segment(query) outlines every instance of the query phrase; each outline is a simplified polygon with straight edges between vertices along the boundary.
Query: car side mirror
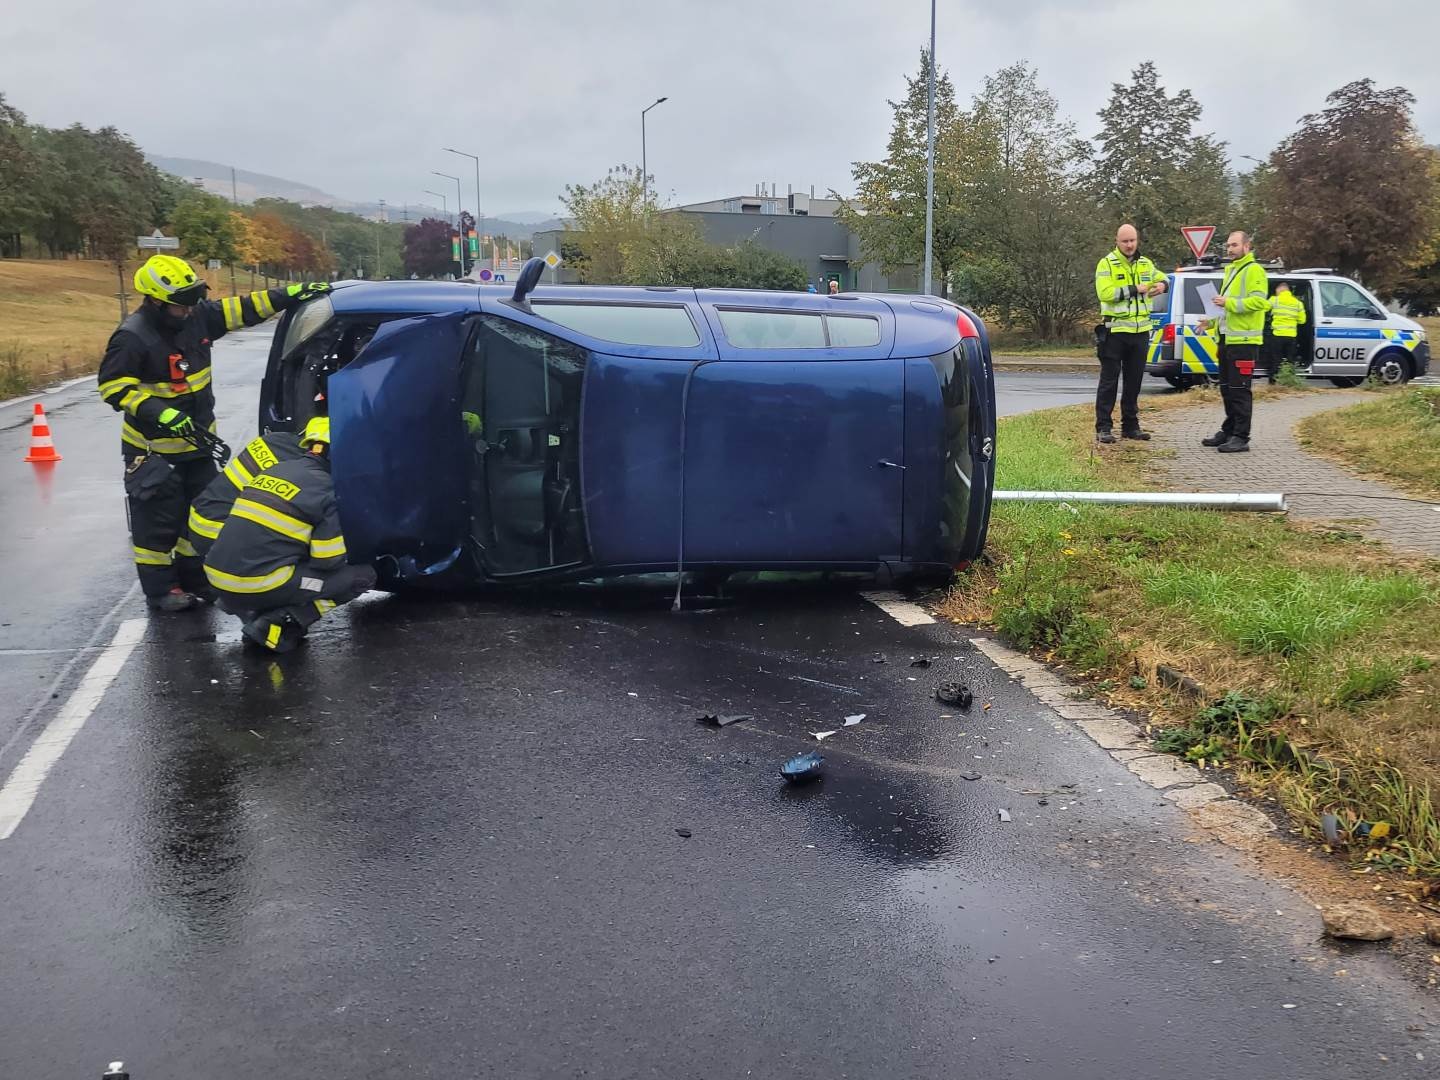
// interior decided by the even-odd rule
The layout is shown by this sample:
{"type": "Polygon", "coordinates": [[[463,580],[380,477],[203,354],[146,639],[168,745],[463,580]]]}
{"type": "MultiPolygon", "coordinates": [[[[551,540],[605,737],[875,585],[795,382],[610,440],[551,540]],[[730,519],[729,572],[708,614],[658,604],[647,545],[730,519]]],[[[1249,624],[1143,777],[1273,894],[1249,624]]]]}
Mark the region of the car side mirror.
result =
{"type": "Polygon", "coordinates": [[[1363,317],[1371,319],[1384,319],[1386,314],[1371,307],[1365,309],[1363,317]]]}

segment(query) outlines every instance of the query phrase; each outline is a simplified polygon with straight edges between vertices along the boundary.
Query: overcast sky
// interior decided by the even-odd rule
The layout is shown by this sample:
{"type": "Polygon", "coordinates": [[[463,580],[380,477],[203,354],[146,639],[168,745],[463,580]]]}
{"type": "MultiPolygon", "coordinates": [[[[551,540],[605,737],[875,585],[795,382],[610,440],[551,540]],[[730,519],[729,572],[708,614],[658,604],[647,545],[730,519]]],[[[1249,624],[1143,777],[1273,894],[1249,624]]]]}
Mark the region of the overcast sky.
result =
{"type": "MultiPolygon", "coordinates": [[[[473,203],[473,164],[439,150],[452,145],[483,156],[482,207],[488,213],[556,210],[564,183],[596,180],[614,163],[640,161],[640,110],[661,95],[670,98],[648,115],[649,166],[663,198],[684,203],[752,191],[757,181],[850,193],[851,162],[881,157],[892,117],[886,100],[899,97],[930,32],[927,0],[716,0],[413,0],[183,5],[105,0],[49,0],[7,8],[0,26],[0,91],[36,123],[118,126],[151,153],[217,161],[306,183],[353,200],[427,201],[435,169],[464,176],[466,208],[473,203]]],[[[1204,108],[1203,125],[1229,143],[1231,154],[1262,157],[1332,90],[1361,76],[1408,87],[1417,97],[1416,122],[1428,142],[1440,142],[1440,67],[1432,57],[1440,31],[1440,5],[1431,0],[1247,0],[1216,3],[940,0],[937,54],[966,102],[988,72],[1027,58],[1085,135],[1095,134],[1097,109],[1140,60],[1154,59],[1169,91],[1190,87],[1204,108]]]]}

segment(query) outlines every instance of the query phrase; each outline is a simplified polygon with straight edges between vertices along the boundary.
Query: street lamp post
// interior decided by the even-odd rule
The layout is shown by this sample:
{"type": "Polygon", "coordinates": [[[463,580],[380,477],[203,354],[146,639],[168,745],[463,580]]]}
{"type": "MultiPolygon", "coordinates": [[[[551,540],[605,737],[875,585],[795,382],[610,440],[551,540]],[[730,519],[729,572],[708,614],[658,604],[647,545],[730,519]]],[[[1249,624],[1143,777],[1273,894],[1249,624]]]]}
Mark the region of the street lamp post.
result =
{"type": "Polygon", "coordinates": [[[648,162],[645,123],[646,114],[656,106],[667,101],[669,97],[662,96],[641,112],[642,125],[642,206],[648,206],[648,162]]]}
{"type": "Polygon", "coordinates": [[[424,189],[424,193],[441,198],[442,202],[442,211],[448,224],[450,220],[448,213],[448,196],[442,193],[432,191],[428,189],[424,189]]]}
{"type": "Polygon", "coordinates": [[[477,258],[478,256],[479,248],[483,235],[483,217],[480,207],[481,203],[480,194],[480,160],[478,156],[451,148],[442,148],[447,152],[472,159],[475,165],[476,217],[477,243],[477,258]]]}
{"type": "MultiPolygon", "coordinates": [[[[463,198],[461,194],[461,182],[458,177],[432,170],[432,174],[455,181],[457,190],[457,228],[463,221],[463,198]]],[[[465,259],[465,239],[462,234],[460,246],[460,276],[464,277],[466,272],[465,259]]]]}
{"type": "Polygon", "coordinates": [[[929,296],[932,292],[934,174],[934,111],[936,76],[936,0],[931,0],[931,20],[928,87],[927,92],[927,152],[926,175],[926,215],[923,280],[923,293],[929,296]]]}

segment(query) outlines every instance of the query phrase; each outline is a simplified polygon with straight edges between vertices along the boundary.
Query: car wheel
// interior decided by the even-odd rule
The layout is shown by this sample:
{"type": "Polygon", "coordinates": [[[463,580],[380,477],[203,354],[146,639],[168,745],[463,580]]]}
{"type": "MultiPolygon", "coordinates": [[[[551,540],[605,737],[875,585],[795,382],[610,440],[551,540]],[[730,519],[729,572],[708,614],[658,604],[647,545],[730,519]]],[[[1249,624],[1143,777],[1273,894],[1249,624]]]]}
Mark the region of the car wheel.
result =
{"type": "Polygon", "coordinates": [[[1365,380],[1361,377],[1331,377],[1329,381],[1334,385],[1341,388],[1353,388],[1362,384],[1365,380]]]}
{"type": "Polygon", "coordinates": [[[1172,388],[1183,391],[1190,389],[1193,384],[1189,378],[1184,376],[1165,376],[1164,379],[1172,388]]]}
{"type": "Polygon", "coordinates": [[[1370,370],[1370,377],[1383,386],[1396,386],[1404,384],[1412,377],[1412,365],[1409,357],[1397,350],[1392,349],[1379,354],[1372,363],[1370,370]]]}

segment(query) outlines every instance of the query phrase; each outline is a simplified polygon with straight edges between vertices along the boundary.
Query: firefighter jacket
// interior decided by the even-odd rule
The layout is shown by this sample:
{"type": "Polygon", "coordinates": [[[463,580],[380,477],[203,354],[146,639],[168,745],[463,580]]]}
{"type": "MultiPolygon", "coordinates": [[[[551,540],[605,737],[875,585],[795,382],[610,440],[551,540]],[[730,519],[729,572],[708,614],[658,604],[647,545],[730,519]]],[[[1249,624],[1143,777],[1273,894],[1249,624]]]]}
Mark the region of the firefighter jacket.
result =
{"type": "Polygon", "coordinates": [[[1128,259],[1116,248],[1098,261],[1095,278],[1097,295],[1100,302],[1102,320],[1111,333],[1151,333],[1150,297],[1140,294],[1141,287],[1165,282],[1166,278],[1147,256],[1139,255],[1133,261],[1128,259]]]}
{"type": "Polygon", "coordinates": [[[126,319],[112,334],[98,373],[99,393],[104,400],[123,415],[121,432],[122,450],[127,460],[146,453],[157,453],[175,461],[208,456],[210,452],[170,433],[156,421],[166,408],[174,408],[190,417],[196,426],[213,432],[215,425],[211,362],[211,343],[232,329],[259,324],[278,312],[295,306],[302,301],[282,287],[221,300],[205,300],[194,307],[185,322],[177,327],[168,326],[163,313],[148,303],[126,319]]]}
{"type": "Polygon", "coordinates": [[[1274,336],[1292,338],[1298,336],[1298,325],[1303,325],[1307,320],[1307,314],[1303,302],[1288,290],[1284,292],[1277,292],[1270,298],[1272,331],[1274,336]]]}
{"type": "Polygon", "coordinates": [[[1253,253],[1248,253],[1226,266],[1219,295],[1224,299],[1224,311],[1220,321],[1220,329],[1225,343],[1233,345],[1262,344],[1264,337],[1265,314],[1270,307],[1268,295],[1268,278],[1265,271],[1253,257],[1253,253]]]}
{"type": "Polygon", "coordinates": [[[241,492],[252,480],[281,461],[294,461],[306,454],[293,433],[281,432],[256,438],[247,444],[204,489],[191,505],[189,513],[190,541],[197,555],[203,558],[208,552],[241,492]]]}
{"type": "Polygon", "coordinates": [[[311,453],[297,459],[279,462],[247,483],[238,495],[205,560],[205,572],[210,583],[223,592],[249,597],[287,587],[299,568],[319,573],[339,568],[345,562],[346,550],[339,523],[329,463],[325,457],[311,453]]]}

